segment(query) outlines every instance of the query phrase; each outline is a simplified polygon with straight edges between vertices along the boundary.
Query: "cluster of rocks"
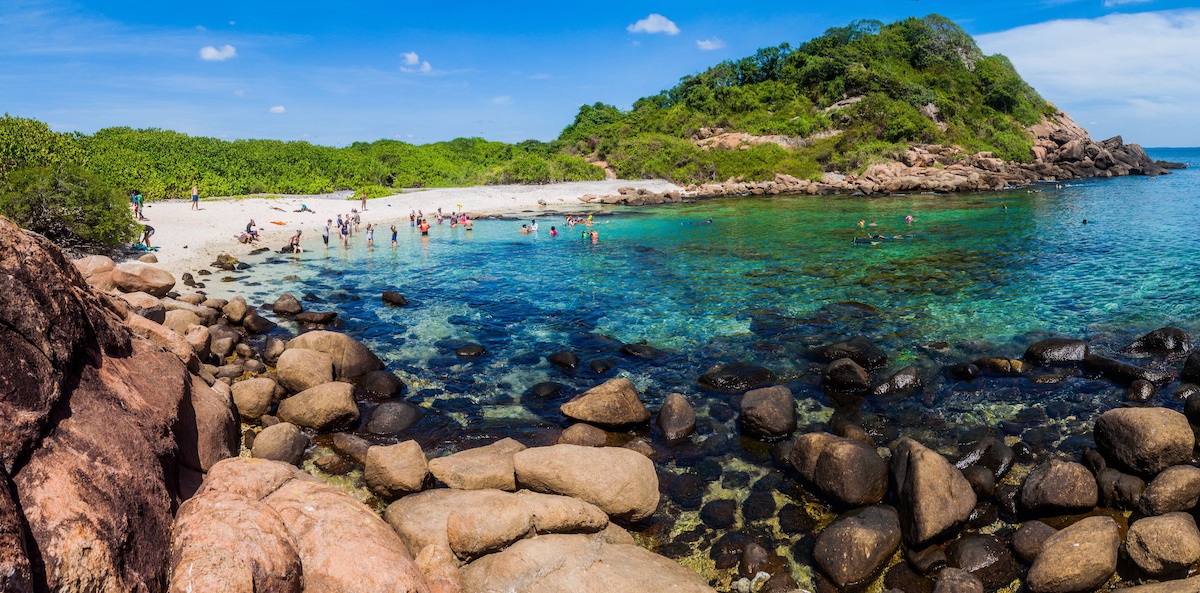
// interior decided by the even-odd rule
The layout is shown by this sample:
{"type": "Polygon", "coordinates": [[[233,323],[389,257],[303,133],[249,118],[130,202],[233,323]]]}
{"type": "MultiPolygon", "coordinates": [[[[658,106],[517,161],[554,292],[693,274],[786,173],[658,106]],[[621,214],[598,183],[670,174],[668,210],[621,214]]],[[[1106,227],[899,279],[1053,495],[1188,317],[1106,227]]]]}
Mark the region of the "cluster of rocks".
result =
{"type": "Polygon", "coordinates": [[[624,205],[633,206],[654,205],[672,203],[678,203],[686,201],[683,192],[672,190],[661,192],[657,192],[644,188],[636,188],[627,186],[618,188],[618,194],[607,194],[603,195],[587,194],[579,198],[580,202],[607,205],[624,205]]]}

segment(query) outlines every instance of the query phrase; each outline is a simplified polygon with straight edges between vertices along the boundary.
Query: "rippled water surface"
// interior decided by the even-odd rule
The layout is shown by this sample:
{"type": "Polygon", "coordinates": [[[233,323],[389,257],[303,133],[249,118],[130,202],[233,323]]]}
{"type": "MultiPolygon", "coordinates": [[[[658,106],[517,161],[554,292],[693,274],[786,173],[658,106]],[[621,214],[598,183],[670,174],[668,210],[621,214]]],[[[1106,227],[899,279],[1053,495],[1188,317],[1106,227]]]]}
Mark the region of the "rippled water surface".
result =
{"type": "MultiPolygon", "coordinates": [[[[782,494],[778,485],[790,482],[771,460],[768,446],[738,438],[735,397],[702,392],[695,379],[713,364],[740,361],[767,366],[798,396],[802,430],[820,429],[836,408],[863,424],[882,446],[903,433],[952,453],[956,445],[999,430],[1025,441],[1035,453],[1088,447],[1095,412],[1121,401],[1123,388],[1076,370],[1049,384],[996,376],[968,383],[944,379],[943,366],[986,355],[1019,356],[1029,342],[1052,334],[1087,338],[1097,351],[1115,351],[1139,334],[1167,324],[1200,331],[1200,275],[1200,171],[1192,169],[1161,177],[1086,181],[983,194],[874,197],[777,197],[724,199],[596,216],[596,245],[556,218],[539,218],[540,233],[520,235],[521,221],[479,221],[472,232],[437,224],[425,239],[404,223],[394,250],[383,228],[373,250],[359,241],[324,252],[316,242],[299,258],[277,255],[246,259],[255,267],[237,283],[208,282],[209,292],[231,291],[268,304],[283,292],[313,295],[307,309],[338,311],[343,330],[363,340],[410,384],[406,397],[429,411],[411,435],[432,451],[455,450],[470,441],[514,436],[531,444],[551,442],[566,423],[557,405],[613,375],[630,377],[653,410],[670,391],[686,394],[701,413],[700,432],[692,443],[670,448],[649,428],[624,436],[648,439],[659,451],[658,463],[663,474],[695,473],[705,481],[703,499],[732,498],[739,501],[738,526],[758,525],[745,506],[754,491],[771,491],[779,506],[794,505],[816,524],[823,520],[803,493],[782,494]],[[863,334],[889,353],[891,369],[914,363],[927,379],[925,393],[894,401],[843,401],[822,392],[810,348],[863,334]],[[566,374],[544,358],[566,348],[579,354],[581,370],[566,374]],[[538,401],[527,390],[543,380],[564,383],[562,395],[538,401]],[[626,357],[617,348],[632,341],[662,351],[656,359],[626,357]],[[378,297],[386,289],[400,290],[413,302],[406,308],[387,308],[378,297]],[[467,343],[483,344],[488,354],[476,359],[456,359],[453,349],[467,343]],[[595,359],[608,359],[615,368],[599,376],[586,368],[595,359]]],[[[695,501],[676,491],[647,537],[705,547],[715,536],[696,528],[695,501]]],[[[779,525],[773,514],[764,524],[783,552],[804,539],[779,525]]],[[[1200,164],[1200,149],[1152,150],[1155,158],[1200,164]]]]}

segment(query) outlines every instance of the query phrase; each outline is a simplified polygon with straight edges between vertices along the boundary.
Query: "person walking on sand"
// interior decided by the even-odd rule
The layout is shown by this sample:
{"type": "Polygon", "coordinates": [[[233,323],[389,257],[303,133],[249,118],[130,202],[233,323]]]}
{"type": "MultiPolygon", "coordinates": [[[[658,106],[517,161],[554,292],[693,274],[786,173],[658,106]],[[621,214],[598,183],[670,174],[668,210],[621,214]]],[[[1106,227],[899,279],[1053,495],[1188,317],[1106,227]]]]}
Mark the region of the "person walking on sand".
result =
{"type": "Polygon", "coordinates": [[[324,245],[325,250],[328,250],[329,241],[333,220],[331,219],[327,219],[327,224],[323,227],[322,232],[322,237],[324,245]]]}
{"type": "Polygon", "coordinates": [[[199,210],[198,206],[199,196],[198,188],[198,184],[194,183],[191,189],[191,193],[192,205],[191,210],[199,210]]]}

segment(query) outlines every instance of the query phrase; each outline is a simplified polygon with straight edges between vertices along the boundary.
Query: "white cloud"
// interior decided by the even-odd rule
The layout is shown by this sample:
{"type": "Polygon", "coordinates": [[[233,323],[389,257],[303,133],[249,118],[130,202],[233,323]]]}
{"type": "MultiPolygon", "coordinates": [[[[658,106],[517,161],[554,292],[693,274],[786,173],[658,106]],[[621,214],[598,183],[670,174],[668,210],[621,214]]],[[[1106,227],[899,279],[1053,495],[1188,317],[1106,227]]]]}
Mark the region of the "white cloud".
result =
{"type": "Polygon", "coordinates": [[[202,60],[209,61],[224,61],[236,57],[236,49],[231,45],[226,44],[219,48],[212,46],[207,46],[200,49],[199,55],[202,60]]]}
{"type": "Polygon", "coordinates": [[[1001,53],[1009,57],[1021,75],[1048,100],[1054,102],[1079,121],[1099,121],[1103,129],[1091,131],[1101,138],[1109,134],[1124,133],[1127,140],[1152,145],[1186,142],[1185,137],[1196,137],[1200,130],[1200,88],[1200,9],[1181,10],[1109,15],[1093,19],[1069,19],[1050,21],[977,37],[978,45],[987,53],[1001,53]],[[1130,138],[1131,128],[1138,127],[1166,131],[1159,140],[1130,138]],[[1188,114],[1187,118],[1170,119],[1170,114],[1188,114]]]}
{"type": "Polygon", "coordinates": [[[432,65],[427,61],[422,61],[416,52],[410,51],[402,54],[403,62],[404,65],[400,68],[402,72],[428,74],[432,72],[432,65]]]}
{"type": "Polygon", "coordinates": [[[697,40],[696,43],[698,48],[703,51],[711,51],[721,49],[726,47],[725,42],[717,37],[703,40],[697,40]]]}
{"type": "Polygon", "coordinates": [[[490,103],[494,105],[500,105],[500,106],[513,104],[513,97],[509,95],[500,95],[502,96],[497,96],[490,99],[490,103]]]}
{"type": "Polygon", "coordinates": [[[1144,2],[1149,2],[1152,0],[1104,0],[1103,5],[1108,8],[1110,8],[1124,5],[1146,3],[1144,2]]]}
{"type": "Polygon", "coordinates": [[[637,33],[654,34],[661,33],[672,36],[679,34],[680,30],[676,24],[662,15],[654,13],[628,26],[627,31],[631,33],[637,33]]]}
{"type": "Polygon", "coordinates": [[[405,66],[415,66],[419,64],[420,60],[419,55],[415,52],[409,51],[402,54],[404,61],[405,66]]]}
{"type": "Polygon", "coordinates": [[[269,108],[269,113],[274,114],[281,114],[286,112],[285,107],[281,105],[277,105],[269,108]]]}

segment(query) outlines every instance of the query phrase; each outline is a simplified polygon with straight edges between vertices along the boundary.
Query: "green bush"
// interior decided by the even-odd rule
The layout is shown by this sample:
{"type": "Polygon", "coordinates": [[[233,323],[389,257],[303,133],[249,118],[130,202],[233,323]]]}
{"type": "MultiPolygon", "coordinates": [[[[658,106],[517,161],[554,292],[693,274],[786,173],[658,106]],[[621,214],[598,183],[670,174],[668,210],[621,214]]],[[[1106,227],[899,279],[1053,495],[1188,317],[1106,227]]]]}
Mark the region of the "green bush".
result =
{"type": "Polygon", "coordinates": [[[46,167],[72,163],[84,164],[84,156],[72,135],[52,132],[47,124],[36,120],[12,117],[7,114],[0,118],[0,179],[10,171],[25,167],[46,167]]]}
{"type": "Polygon", "coordinates": [[[120,192],[77,165],[64,164],[51,167],[27,167],[10,172],[0,192],[0,213],[8,217],[21,227],[40,233],[57,242],[64,243],[86,242],[116,244],[137,237],[138,227],[130,215],[128,199],[120,192]]]}

